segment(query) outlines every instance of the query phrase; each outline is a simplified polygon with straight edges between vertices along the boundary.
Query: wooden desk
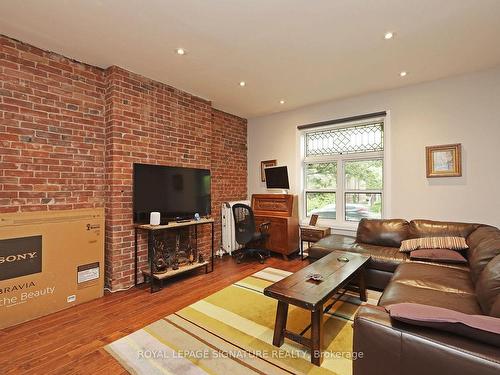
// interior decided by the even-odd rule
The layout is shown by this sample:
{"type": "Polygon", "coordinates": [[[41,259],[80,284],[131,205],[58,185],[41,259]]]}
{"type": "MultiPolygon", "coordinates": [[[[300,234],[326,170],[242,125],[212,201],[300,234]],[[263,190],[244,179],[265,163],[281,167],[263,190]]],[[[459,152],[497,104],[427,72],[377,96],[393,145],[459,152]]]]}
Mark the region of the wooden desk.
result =
{"type": "Polygon", "coordinates": [[[299,247],[298,219],[297,200],[297,196],[286,194],[254,194],[252,197],[252,207],[257,228],[262,222],[270,221],[269,236],[265,243],[266,249],[281,254],[286,261],[288,259],[288,255],[298,251],[299,247]]]}
{"type": "Polygon", "coordinates": [[[306,225],[308,226],[300,226],[300,250],[301,260],[305,259],[304,255],[303,242],[305,241],[309,243],[309,247],[311,242],[313,243],[318,241],[323,238],[331,234],[331,228],[327,227],[313,226],[306,225]]]}

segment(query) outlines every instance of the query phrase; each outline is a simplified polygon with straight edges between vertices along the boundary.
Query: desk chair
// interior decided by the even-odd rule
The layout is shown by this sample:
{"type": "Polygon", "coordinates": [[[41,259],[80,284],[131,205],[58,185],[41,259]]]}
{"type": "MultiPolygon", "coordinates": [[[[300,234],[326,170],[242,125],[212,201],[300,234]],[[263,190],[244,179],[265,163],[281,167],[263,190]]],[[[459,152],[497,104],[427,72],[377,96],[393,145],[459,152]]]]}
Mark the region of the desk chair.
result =
{"type": "Polygon", "coordinates": [[[265,249],[263,246],[265,241],[269,236],[269,230],[270,222],[268,221],[260,224],[259,231],[257,231],[253,212],[250,206],[238,203],[239,204],[234,204],[232,208],[235,225],[235,236],[237,244],[244,245],[240,253],[237,258],[237,263],[240,263],[248,255],[257,256],[261,264],[263,264],[265,259],[270,256],[270,251],[265,249]]]}

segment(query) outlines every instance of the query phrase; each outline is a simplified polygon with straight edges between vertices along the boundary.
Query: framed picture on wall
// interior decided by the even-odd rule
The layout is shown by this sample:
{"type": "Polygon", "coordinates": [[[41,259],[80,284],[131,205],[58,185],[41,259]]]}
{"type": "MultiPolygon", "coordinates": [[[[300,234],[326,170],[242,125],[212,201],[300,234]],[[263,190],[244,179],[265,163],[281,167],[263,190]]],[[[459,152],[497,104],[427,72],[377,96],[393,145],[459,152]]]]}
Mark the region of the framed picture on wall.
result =
{"type": "Polygon", "coordinates": [[[426,147],[426,164],[427,178],[440,177],[458,177],[462,176],[461,159],[461,144],[450,144],[446,145],[430,146],[426,147]]]}
{"type": "Polygon", "coordinates": [[[263,182],[267,181],[265,179],[265,168],[277,166],[277,160],[264,160],[266,161],[261,161],[261,181],[263,182]]]}

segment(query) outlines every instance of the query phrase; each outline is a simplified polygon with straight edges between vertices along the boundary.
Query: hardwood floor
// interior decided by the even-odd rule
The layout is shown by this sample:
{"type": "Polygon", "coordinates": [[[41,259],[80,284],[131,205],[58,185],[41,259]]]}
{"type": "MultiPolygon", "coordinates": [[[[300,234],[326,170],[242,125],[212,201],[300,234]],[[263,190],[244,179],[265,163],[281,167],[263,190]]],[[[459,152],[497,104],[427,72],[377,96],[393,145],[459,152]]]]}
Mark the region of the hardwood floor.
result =
{"type": "Polygon", "coordinates": [[[102,298],[16,326],[0,330],[0,374],[124,374],[128,373],[102,348],[107,344],[149,324],[215,292],[265,267],[273,267],[294,272],[307,265],[309,261],[301,261],[299,257],[286,261],[276,256],[269,259],[262,265],[251,259],[239,265],[231,257],[216,260],[214,272],[208,274],[200,273],[189,276],[180,276],[173,282],[167,282],[163,290],[151,295],[147,286],[141,286],[122,292],[107,294],[102,298]]]}

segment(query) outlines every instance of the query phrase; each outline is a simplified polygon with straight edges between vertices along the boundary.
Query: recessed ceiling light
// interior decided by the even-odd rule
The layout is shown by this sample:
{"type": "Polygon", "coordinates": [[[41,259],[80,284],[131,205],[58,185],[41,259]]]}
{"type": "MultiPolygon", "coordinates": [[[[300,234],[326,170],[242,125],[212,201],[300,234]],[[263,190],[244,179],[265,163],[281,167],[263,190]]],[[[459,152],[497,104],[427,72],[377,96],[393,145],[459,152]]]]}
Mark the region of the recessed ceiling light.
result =
{"type": "Polygon", "coordinates": [[[384,39],[389,40],[393,38],[394,37],[394,33],[392,32],[386,32],[384,35],[384,39]]]}
{"type": "Polygon", "coordinates": [[[178,55],[184,55],[188,52],[183,48],[178,48],[175,50],[178,55]]]}
{"type": "Polygon", "coordinates": [[[241,81],[240,83],[239,81],[239,85],[242,87],[246,86],[246,82],[245,81],[241,81]]]}
{"type": "Polygon", "coordinates": [[[285,100],[282,99],[282,101],[281,99],[279,103],[281,104],[285,104],[285,100]]]}
{"type": "Polygon", "coordinates": [[[399,75],[402,77],[403,77],[407,76],[407,72],[405,71],[401,71],[399,75]]]}

